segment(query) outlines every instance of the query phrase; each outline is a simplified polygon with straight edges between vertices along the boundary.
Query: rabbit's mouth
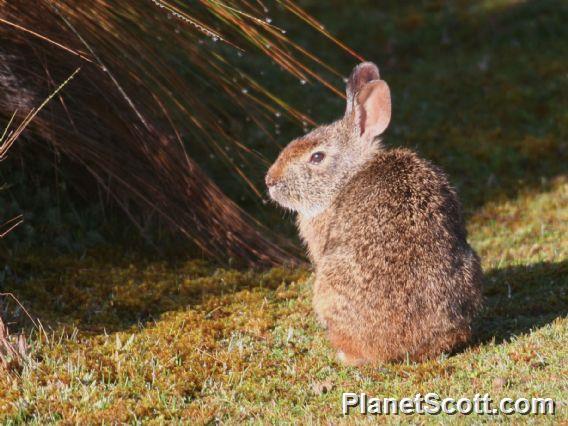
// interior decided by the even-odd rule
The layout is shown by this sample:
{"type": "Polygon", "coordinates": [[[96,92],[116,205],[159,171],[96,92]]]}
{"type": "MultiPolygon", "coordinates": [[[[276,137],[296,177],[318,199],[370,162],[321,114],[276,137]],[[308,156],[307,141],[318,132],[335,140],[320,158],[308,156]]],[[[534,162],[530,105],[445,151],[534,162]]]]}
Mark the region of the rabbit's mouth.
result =
{"type": "Polygon", "coordinates": [[[307,218],[315,216],[322,212],[326,207],[326,203],[316,202],[309,202],[301,197],[299,194],[294,191],[294,187],[290,187],[284,184],[269,186],[269,194],[272,200],[274,201],[282,207],[297,213],[307,218]]]}
{"type": "Polygon", "coordinates": [[[281,184],[277,184],[269,187],[268,189],[270,197],[276,202],[281,205],[285,205],[287,197],[286,196],[285,186],[281,184]]]}
{"type": "Polygon", "coordinates": [[[296,211],[298,210],[297,205],[291,192],[288,186],[282,183],[278,183],[269,187],[268,190],[271,199],[281,206],[288,209],[296,211]]]}

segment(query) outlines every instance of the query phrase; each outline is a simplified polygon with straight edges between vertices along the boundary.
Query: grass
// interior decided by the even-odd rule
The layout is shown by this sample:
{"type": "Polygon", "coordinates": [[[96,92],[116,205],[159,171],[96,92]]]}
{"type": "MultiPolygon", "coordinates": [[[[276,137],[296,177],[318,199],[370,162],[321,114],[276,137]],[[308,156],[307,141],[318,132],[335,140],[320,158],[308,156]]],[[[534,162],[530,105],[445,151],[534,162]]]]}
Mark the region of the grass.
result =
{"type": "MultiPolygon", "coordinates": [[[[3,286],[16,293],[34,315],[42,319],[44,331],[34,330],[29,340],[31,364],[18,375],[5,375],[0,378],[0,418],[8,424],[29,423],[43,424],[64,419],[71,423],[157,421],[191,419],[199,424],[221,421],[236,422],[342,422],[340,401],[342,391],[364,391],[375,396],[402,397],[432,391],[444,396],[458,397],[488,392],[495,399],[503,397],[551,397],[557,401],[556,419],[567,421],[568,327],[568,247],[565,240],[568,230],[568,181],[557,178],[546,191],[526,191],[515,200],[488,204],[470,219],[471,240],[482,256],[487,277],[485,289],[486,307],[478,321],[476,342],[464,352],[419,364],[391,364],[360,369],[348,368],[338,364],[322,330],[317,326],[311,310],[311,276],[309,271],[276,269],[260,272],[219,269],[203,261],[167,262],[109,252],[92,252],[82,258],[30,255],[10,261],[4,273],[3,286]]],[[[27,318],[21,313],[10,316],[25,326],[27,318]]],[[[451,420],[439,417],[413,420],[434,422],[451,420]]],[[[453,416],[452,421],[464,423],[472,419],[453,416]]],[[[532,418],[519,418],[515,421],[538,421],[532,418]]]]}
{"type": "MultiPolygon", "coordinates": [[[[115,247],[85,251],[83,255],[54,256],[48,251],[13,252],[1,247],[0,290],[14,292],[30,312],[41,321],[43,327],[36,328],[12,302],[2,305],[11,330],[27,330],[30,362],[20,373],[0,376],[0,421],[8,424],[81,423],[190,421],[194,423],[338,423],[371,420],[356,414],[347,419],[341,416],[341,392],[362,392],[381,397],[402,397],[430,391],[455,398],[488,392],[494,400],[504,397],[551,397],[557,401],[557,415],[547,418],[527,416],[499,417],[497,421],[520,423],[568,423],[568,180],[565,167],[568,123],[566,113],[566,8],[562,1],[427,2],[407,6],[385,0],[380,9],[358,1],[330,6],[306,1],[307,9],[324,23],[328,29],[369,58],[378,61],[394,93],[394,120],[387,141],[390,145],[410,145],[448,170],[463,196],[471,242],[484,260],[486,306],[476,324],[476,340],[464,352],[423,363],[392,364],[354,369],[338,364],[322,330],[316,324],[311,308],[311,275],[309,270],[240,271],[220,268],[202,260],[159,259],[115,247]]],[[[308,86],[303,101],[313,105],[313,117],[328,120],[341,109],[340,101],[321,102],[325,95],[308,86]]],[[[492,422],[492,417],[437,416],[433,417],[380,417],[383,422],[448,423],[492,422]]],[[[280,212],[266,213],[276,228],[286,229],[280,212]]],[[[351,64],[336,64],[347,71],[351,64]]]]}

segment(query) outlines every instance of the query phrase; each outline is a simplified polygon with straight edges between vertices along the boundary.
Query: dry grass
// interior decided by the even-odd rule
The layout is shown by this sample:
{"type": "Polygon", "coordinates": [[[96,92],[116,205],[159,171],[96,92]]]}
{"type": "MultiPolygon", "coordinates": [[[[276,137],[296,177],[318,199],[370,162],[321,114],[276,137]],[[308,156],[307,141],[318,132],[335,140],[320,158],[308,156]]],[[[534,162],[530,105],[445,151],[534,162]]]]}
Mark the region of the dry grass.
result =
{"type": "MultiPolygon", "coordinates": [[[[242,143],[231,129],[247,120],[273,141],[271,128],[277,113],[299,122],[312,121],[268,90],[239,63],[239,56],[258,50],[293,77],[303,81],[314,80],[339,94],[334,84],[341,81],[339,74],[316,56],[289,39],[283,30],[268,22],[268,11],[262,3],[254,1],[202,2],[192,5],[177,1],[98,1],[85,4],[69,0],[37,2],[19,1],[0,1],[0,34],[5,41],[0,50],[2,65],[0,72],[0,113],[8,119],[15,110],[24,115],[59,82],[80,65],[81,73],[57,99],[32,121],[27,138],[37,141],[33,149],[26,146],[23,155],[30,161],[53,157],[45,142],[78,166],[79,174],[92,178],[68,182],[89,198],[99,196],[92,182],[104,189],[124,211],[145,236],[148,222],[159,222],[179,236],[192,242],[205,255],[227,263],[270,264],[295,261],[294,250],[282,237],[276,245],[276,237],[249,216],[224,194],[200,168],[193,155],[210,155],[260,198],[263,192],[251,178],[248,169],[266,160],[254,150],[242,143]]],[[[293,3],[286,1],[281,4],[313,26],[317,23],[293,3]]]]}
{"type": "MultiPolygon", "coordinates": [[[[11,336],[7,327],[0,316],[0,370],[5,376],[16,372],[18,373],[22,371],[28,359],[28,349],[25,335],[21,333],[16,336],[11,336]]],[[[5,294],[0,294],[0,296],[8,296],[5,294]]]]}

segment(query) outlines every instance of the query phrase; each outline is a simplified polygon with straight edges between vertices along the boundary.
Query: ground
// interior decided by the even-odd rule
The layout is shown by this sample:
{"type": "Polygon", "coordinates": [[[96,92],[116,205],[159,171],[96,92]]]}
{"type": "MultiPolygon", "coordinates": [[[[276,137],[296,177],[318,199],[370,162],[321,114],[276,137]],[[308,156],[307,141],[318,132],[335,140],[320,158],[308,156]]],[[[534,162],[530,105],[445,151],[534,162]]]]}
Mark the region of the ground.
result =
{"type": "MultiPolygon", "coordinates": [[[[77,423],[185,420],[192,423],[339,423],[355,421],[471,423],[496,420],[489,416],[383,417],[367,419],[356,413],[345,419],[341,414],[341,392],[366,392],[372,396],[400,398],[430,391],[455,398],[488,392],[494,400],[504,397],[551,397],[557,402],[555,417],[516,416],[497,420],[534,423],[568,423],[568,181],[566,177],[568,121],[566,72],[568,7],[561,1],[421,2],[409,7],[393,1],[373,8],[374,2],[333,2],[333,9],[320,2],[304,2],[326,27],[379,65],[393,92],[393,123],[386,139],[387,146],[410,146],[446,169],[462,196],[471,243],[483,259],[485,307],[476,323],[476,339],[462,352],[423,363],[388,364],[358,369],[340,365],[311,311],[311,273],[309,268],[244,271],[225,269],[204,261],[157,258],[116,247],[89,248],[80,254],[56,255],[43,250],[21,251],[0,250],[0,290],[14,293],[36,320],[36,327],[13,302],[4,308],[12,330],[24,329],[28,335],[29,361],[21,370],[0,376],[0,421],[9,424],[44,424],[61,420],[77,423]]],[[[314,117],[329,120],[342,109],[341,101],[309,88],[296,94],[312,106],[314,117]]],[[[291,223],[290,217],[271,209],[271,223],[291,223]]],[[[317,42],[306,36],[305,45],[317,50],[317,42]]],[[[337,65],[346,73],[352,64],[341,63],[337,65]]],[[[333,63],[332,50],[321,52],[333,63]]]]}
{"type": "MultiPolygon", "coordinates": [[[[195,423],[256,421],[297,423],[303,420],[341,422],[341,392],[365,392],[373,396],[401,397],[430,392],[456,397],[487,393],[493,397],[551,397],[557,401],[556,420],[567,420],[568,328],[568,245],[560,243],[568,231],[568,182],[558,178],[546,192],[528,191],[513,201],[490,203],[470,219],[471,242],[480,253],[487,276],[485,288],[486,306],[477,323],[477,340],[464,352],[423,363],[388,364],[377,367],[351,368],[340,365],[310,310],[312,276],[309,271],[276,269],[260,272],[220,269],[199,260],[174,264],[142,258],[121,259],[116,253],[90,253],[82,258],[70,257],[25,256],[14,261],[4,273],[7,284],[44,325],[30,337],[30,363],[20,374],[0,377],[0,415],[5,423],[44,423],[62,419],[73,422],[192,419],[195,423]]],[[[451,419],[458,423],[470,420],[460,416],[451,419]]],[[[417,421],[444,421],[441,416],[417,421]]]]}

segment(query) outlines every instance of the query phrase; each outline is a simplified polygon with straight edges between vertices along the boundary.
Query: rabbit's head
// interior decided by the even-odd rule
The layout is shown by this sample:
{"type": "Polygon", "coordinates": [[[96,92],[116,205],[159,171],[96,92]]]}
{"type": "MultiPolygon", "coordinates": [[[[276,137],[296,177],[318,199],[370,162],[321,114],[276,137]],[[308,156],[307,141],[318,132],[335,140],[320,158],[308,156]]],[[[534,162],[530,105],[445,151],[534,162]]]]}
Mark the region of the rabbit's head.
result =
{"type": "Polygon", "coordinates": [[[334,198],[351,177],[369,161],[380,148],[380,142],[375,138],[383,133],[390,121],[391,113],[390,92],[387,83],[380,79],[379,70],[375,64],[367,62],[356,66],[347,83],[347,105],[344,117],[334,123],[319,127],[304,136],[292,141],[281,153],[266,175],[266,182],[271,198],[284,207],[298,212],[305,217],[315,216],[329,206],[334,198]]]}

